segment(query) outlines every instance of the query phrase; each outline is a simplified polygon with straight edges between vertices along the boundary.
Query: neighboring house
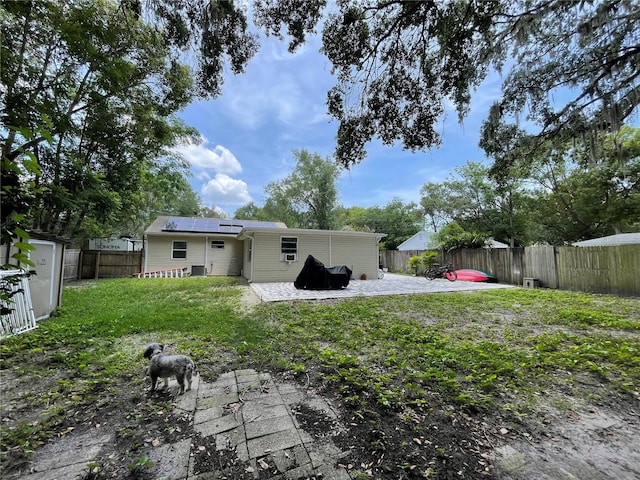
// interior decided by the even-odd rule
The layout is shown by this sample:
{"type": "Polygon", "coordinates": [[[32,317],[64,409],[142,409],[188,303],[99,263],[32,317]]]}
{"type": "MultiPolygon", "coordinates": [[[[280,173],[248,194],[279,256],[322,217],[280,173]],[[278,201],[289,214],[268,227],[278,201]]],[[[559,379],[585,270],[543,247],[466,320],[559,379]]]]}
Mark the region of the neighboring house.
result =
{"type": "Polygon", "coordinates": [[[327,266],[346,265],[351,269],[355,278],[359,278],[364,274],[369,279],[377,279],[379,256],[378,243],[386,234],[345,231],[290,229],[280,222],[264,222],[248,220],[178,217],[161,216],[157,218],[145,232],[145,252],[144,267],[145,271],[184,267],[193,275],[242,276],[251,282],[277,282],[294,281],[301,269],[308,255],[312,255],[327,266]]]}
{"type": "Polygon", "coordinates": [[[137,239],[133,239],[126,237],[119,238],[93,238],[88,240],[88,250],[98,250],[115,251],[130,252],[142,250],[142,241],[137,239]]]}
{"type": "Polygon", "coordinates": [[[510,248],[510,246],[509,245],[491,238],[489,238],[485,244],[485,248],[497,248],[501,249],[510,248]]]}
{"type": "Polygon", "coordinates": [[[587,247],[596,246],[614,246],[632,244],[636,244],[640,245],[640,231],[635,233],[625,233],[607,236],[599,238],[576,242],[573,243],[573,246],[587,247]]]}
{"type": "Polygon", "coordinates": [[[419,231],[411,237],[399,245],[397,249],[401,251],[416,250],[426,250],[431,248],[432,237],[435,235],[433,232],[419,231]]]}
{"type": "MultiPolygon", "coordinates": [[[[416,250],[420,251],[435,248],[435,244],[437,243],[434,238],[435,233],[432,232],[420,231],[399,245],[397,249],[401,251],[416,250]]],[[[486,248],[509,248],[509,245],[490,238],[485,245],[486,248]]]]}

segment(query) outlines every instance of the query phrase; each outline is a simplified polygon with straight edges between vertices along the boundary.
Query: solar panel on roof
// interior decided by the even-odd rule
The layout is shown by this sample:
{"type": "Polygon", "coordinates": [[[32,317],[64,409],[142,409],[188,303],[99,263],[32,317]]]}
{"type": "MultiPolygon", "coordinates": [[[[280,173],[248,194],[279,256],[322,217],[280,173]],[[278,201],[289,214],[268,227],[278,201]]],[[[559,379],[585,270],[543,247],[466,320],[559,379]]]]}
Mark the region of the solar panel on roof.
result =
{"type": "Polygon", "coordinates": [[[172,231],[200,233],[239,233],[244,227],[263,228],[277,228],[276,222],[267,222],[251,220],[245,220],[205,218],[171,217],[164,226],[163,231],[172,231]]]}

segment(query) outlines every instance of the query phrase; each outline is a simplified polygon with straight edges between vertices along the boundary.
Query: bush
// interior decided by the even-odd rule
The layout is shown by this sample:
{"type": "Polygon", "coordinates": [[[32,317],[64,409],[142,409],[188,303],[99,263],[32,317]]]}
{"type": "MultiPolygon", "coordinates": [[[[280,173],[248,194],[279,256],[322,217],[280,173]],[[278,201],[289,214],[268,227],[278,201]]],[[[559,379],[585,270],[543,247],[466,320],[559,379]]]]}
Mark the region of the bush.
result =
{"type": "Polygon", "coordinates": [[[413,270],[415,275],[419,275],[418,274],[419,269],[422,274],[426,269],[431,267],[435,263],[437,259],[438,253],[434,251],[426,251],[419,255],[413,256],[409,259],[408,263],[408,267],[413,270]]]}
{"type": "Polygon", "coordinates": [[[457,222],[453,221],[436,234],[436,239],[438,243],[438,248],[447,251],[462,248],[482,248],[486,243],[490,235],[475,231],[465,231],[457,222]]]}

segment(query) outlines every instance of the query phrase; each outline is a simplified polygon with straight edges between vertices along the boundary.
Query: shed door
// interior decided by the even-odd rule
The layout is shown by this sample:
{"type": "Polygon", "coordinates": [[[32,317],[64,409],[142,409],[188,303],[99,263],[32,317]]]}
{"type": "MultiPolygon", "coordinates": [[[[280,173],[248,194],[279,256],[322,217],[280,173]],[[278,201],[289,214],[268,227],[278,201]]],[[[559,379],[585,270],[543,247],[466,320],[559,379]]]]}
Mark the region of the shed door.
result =
{"type": "Polygon", "coordinates": [[[32,275],[29,281],[31,294],[35,317],[38,320],[45,318],[55,309],[56,305],[54,294],[55,290],[54,286],[55,272],[55,243],[42,240],[30,240],[30,242],[36,249],[30,253],[29,257],[35,264],[36,275],[32,275]]]}

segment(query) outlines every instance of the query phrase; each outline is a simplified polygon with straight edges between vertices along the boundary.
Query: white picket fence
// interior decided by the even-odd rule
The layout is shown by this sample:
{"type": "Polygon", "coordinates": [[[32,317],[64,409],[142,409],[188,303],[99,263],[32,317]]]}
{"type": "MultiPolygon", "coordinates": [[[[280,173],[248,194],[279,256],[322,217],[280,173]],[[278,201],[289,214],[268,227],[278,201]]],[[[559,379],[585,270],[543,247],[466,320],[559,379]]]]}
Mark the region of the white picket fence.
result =
{"type": "MultiPolygon", "coordinates": [[[[0,340],[13,335],[17,335],[36,328],[37,326],[33,307],[31,297],[28,278],[24,277],[18,283],[12,286],[13,292],[19,292],[12,296],[10,302],[2,301],[2,305],[12,309],[11,313],[0,318],[0,340]]],[[[24,273],[19,270],[0,270],[0,282],[6,282],[5,278],[14,275],[24,273]]]]}
{"type": "Polygon", "coordinates": [[[141,272],[134,274],[138,278],[180,278],[188,276],[187,267],[176,267],[174,268],[169,268],[160,270],[141,272]]]}

